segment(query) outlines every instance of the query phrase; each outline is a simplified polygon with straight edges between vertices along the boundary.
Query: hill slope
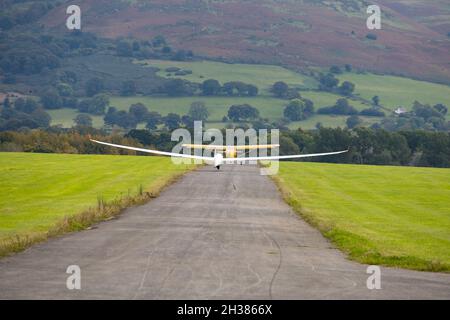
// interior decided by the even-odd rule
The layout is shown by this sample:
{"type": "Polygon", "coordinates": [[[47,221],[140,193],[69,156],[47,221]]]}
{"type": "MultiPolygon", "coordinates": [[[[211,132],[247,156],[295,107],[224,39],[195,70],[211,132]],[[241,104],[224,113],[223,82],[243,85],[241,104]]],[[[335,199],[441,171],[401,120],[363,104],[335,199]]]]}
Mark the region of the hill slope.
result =
{"type": "MultiPolygon", "coordinates": [[[[340,1],[305,0],[301,1],[257,0],[187,1],[173,0],[135,1],[83,0],[78,3],[82,9],[84,30],[112,38],[132,36],[144,39],[163,34],[174,47],[192,50],[197,54],[227,60],[286,65],[294,69],[303,69],[311,65],[328,66],[335,64],[351,64],[357,67],[377,72],[399,74],[429,80],[450,82],[450,67],[449,60],[450,42],[447,36],[450,7],[444,0],[407,2],[400,0],[381,2],[383,15],[382,30],[369,31],[366,26],[366,8],[370,3],[364,0],[340,1]],[[366,36],[370,31],[379,37],[376,41],[367,40],[366,36]]],[[[39,21],[46,26],[64,32],[66,3],[55,8],[39,21]]]]}

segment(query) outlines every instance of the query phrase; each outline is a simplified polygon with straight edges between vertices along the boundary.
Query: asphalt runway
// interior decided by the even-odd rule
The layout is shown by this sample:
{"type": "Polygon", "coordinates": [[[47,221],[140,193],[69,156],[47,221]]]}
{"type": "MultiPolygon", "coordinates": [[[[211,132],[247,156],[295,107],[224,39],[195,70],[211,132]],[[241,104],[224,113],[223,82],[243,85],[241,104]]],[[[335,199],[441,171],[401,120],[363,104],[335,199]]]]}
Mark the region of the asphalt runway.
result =
{"type": "Polygon", "coordinates": [[[21,253],[0,260],[0,299],[232,299],[450,299],[450,274],[445,274],[410,271],[381,267],[381,290],[369,290],[365,282],[369,276],[366,272],[367,266],[347,260],[343,254],[332,246],[321,234],[298,217],[282,199],[273,182],[267,177],[260,175],[257,166],[222,166],[221,172],[209,166],[188,174],[167,189],[157,198],[144,205],[128,209],[117,218],[97,225],[92,229],[63,236],[35,246],[21,253]],[[78,265],[81,270],[81,290],[68,290],[66,285],[68,265],[78,265]]]}

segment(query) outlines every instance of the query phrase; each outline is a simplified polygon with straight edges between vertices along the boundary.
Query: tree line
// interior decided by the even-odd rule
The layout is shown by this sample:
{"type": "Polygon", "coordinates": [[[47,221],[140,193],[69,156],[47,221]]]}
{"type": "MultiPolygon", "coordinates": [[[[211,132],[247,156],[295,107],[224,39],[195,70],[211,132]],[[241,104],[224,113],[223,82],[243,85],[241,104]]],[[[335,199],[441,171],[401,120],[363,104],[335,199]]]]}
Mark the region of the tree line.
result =
{"type": "MultiPolygon", "coordinates": [[[[329,157],[305,159],[307,161],[375,165],[423,166],[428,167],[450,167],[450,132],[431,132],[419,130],[409,131],[390,132],[382,129],[356,128],[352,130],[346,129],[321,128],[317,130],[306,131],[300,130],[289,130],[281,132],[280,141],[280,154],[314,153],[350,149],[347,153],[329,157]]],[[[70,129],[52,128],[45,130],[37,129],[20,132],[14,131],[0,132],[0,151],[59,153],[101,154],[134,154],[134,152],[94,144],[88,140],[91,137],[114,143],[135,146],[144,146],[169,151],[177,142],[171,141],[171,134],[167,131],[158,132],[141,129],[133,129],[124,134],[117,134],[108,135],[105,131],[84,127],[78,127],[70,129]]]]}

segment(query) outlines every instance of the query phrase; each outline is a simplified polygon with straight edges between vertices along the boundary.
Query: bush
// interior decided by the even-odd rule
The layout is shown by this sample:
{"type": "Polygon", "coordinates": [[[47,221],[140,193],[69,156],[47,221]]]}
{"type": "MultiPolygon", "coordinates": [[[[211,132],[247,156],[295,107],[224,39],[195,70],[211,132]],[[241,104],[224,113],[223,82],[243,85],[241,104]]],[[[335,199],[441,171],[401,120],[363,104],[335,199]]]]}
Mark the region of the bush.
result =
{"type": "Polygon", "coordinates": [[[339,99],[334,106],[329,107],[325,107],[318,110],[319,115],[320,114],[327,114],[346,115],[355,115],[358,113],[356,109],[352,106],[350,105],[349,104],[347,99],[339,99]]]}
{"type": "Polygon", "coordinates": [[[362,110],[359,114],[362,116],[366,116],[381,117],[385,117],[385,113],[382,111],[376,108],[369,108],[362,110]]]}
{"type": "Polygon", "coordinates": [[[367,39],[372,40],[377,40],[377,35],[372,33],[368,33],[366,36],[367,39]]]}

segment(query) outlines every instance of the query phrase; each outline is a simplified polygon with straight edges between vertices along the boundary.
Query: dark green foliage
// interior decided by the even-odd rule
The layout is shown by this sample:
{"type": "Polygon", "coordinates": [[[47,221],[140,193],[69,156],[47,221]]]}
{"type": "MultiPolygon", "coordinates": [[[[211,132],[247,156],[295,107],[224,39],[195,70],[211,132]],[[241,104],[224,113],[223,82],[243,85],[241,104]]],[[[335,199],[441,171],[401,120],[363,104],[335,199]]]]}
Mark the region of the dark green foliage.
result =
{"type": "Polygon", "coordinates": [[[367,108],[369,109],[365,109],[359,112],[360,115],[365,116],[383,117],[385,117],[385,113],[377,108],[367,108]]]}
{"type": "Polygon", "coordinates": [[[357,115],[353,115],[348,118],[347,117],[346,123],[348,128],[351,129],[352,129],[358,126],[362,123],[362,121],[357,115]]]}
{"type": "Polygon", "coordinates": [[[322,74],[319,79],[319,88],[320,90],[329,91],[333,90],[338,85],[339,81],[333,74],[330,73],[325,75],[322,74]]]}
{"type": "Polygon", "coordinates": [[[153,112],[149,112],[147,118],[146,128],[153,130],[157,128],[157,125],[161,123],[162,121],[162,117],[158,112],[152,111],[153,112]]]}
{"type": "Polygon", "coordinates": [[[147,108],[144,104],[140,103],[136,103],[136,104],[131,105],[129,109],[129,113],[139,122],[143,122],[147,120],[149,112],[147,108]]]}
{"type": "Polygon", "coordinates": [[[85,126],[92,127],[92,119],[89,115],[85,114],[78,114],[74,120],[75,125],[80,126],[85,126]]]}
{"type": "Polygon", "coordinates": [[[163,122],[165,126],[166,126],[168,130],[173,130],[177,129],[180,125],[181,121],[181,119],[179,115],[174,113],[169,113],[167,116],[163,117],[163,122]]]}
{"type": "Polygon", "coordinates": [[[331,68],[330,66],[330,73],[337,74],[342,74],[342,71],[340,67],[335,65],[334,64],[331,68]]]}
{"type": "Polygon", "coordinates": [[[218,95],[221,89],[221,85],[220,84],[217,80],[213,79],[207,79],[209,80],[205,80],[202,84],[201,87],[203,95],[210,96],[218,95]]]}
{"type": "Polygon", "coordinates": [[[14,104],[14,108],[18,111],[29,114],[34,112],[34,111],[38,109],[38,103],[34,100],[29,98],[25,99],[21,98],[19,98],[15,100],[14,104]]]}
{"type": "Polygon", "coordinates": [[[58,109],[62,107],[62,100],[57,91],[53,89],[49,89],[40,96],[40,99],[43,106],[47,109],[58,109]]]}
{"type": "Polygon", "coordinates": [[[89,97],[91,97],[101,92],[104,88],[104,83],[102,79],[98,78],[91,78],[91,79],[87,81],[85,87],[86,95],[89,97]]]}
{"type": "Polygon", "coordinates": [[[133,56],[133,49],[132,45],[129,41],[123,40],[119,40],[116,46],[116,52],[118,56],[131,57],[133,56]]]}
{"type": "Polygon", "coordinates": [[[300,99],[293,99],[295,100],[291,100],[289,104],[285,107],[284,112],[284,117],[290,120],[291,121],[297,121],[304,120],[311,116],[314,112],[313,105],[312,101],[305,99],[306,100],[300,99]]]}
{"type": "Polygon", "coordinates": [[[136,85],[135,81],[131,80],[130,80],[122,82],[121,92],[120,90],[120,92],[122,96],[132,96],[136,94],[136,85]]]}
{"type": "Polygon", "coordinates": [[[227,82],[223,85],[222,90],[222,92],[229,96],[256,96],[258,93],[259,89],[255,86],[251,84],[247,84],[239,81],[230,81],[232,82],[227,82]]]}
{"type": "Polygon", "coordinates": [[[326,114],[347,115],[354,115],[358,113],[356,109],[348,103],[348,101],[349,100],[341,98],[343,99],[338,99],[335,105],[334,106],[321,108],[318,111],[319,114],[326,114]]]}
{"type": "Polygon", "coordinates": [[[373,98],[372,96],[372,101],[375,106],[379,106],[380,100],[379,96],[374,96],[373,98]]]}
{"type": "Polygon", "coordinates": [[[348,81],[344,81],[339,87],[338,89],[341,94],[346,96],[350,96],[354,91],[355,89],[355,85],[352,83],[348,81]]]}
{"type": "Polygon", "coordinates": [[[95,115],[103,115],[105,112],[106,108],[109,104],[109,98],[107,95],[103,94],[98,94],[92,98],[84,99],[83,100],[79,102],[77,107],[79,112],[83,113],[87,113],[95,115]]]}
{"type": "Polygon", "coordinates": [[[228,118],[236,122],[256,119],[259,117],[259,113],[258,109],[255,108],[250,105],[246,104],[242,104],[244,105],[233,105],[229,108],[228,113],[228,118]]]}
{"type": "Polygon", "coordinates": [[[188,115],[192,120],[197,121],[195,120],[204,121],[208,119],[209,114],[208,110],[203,102],[193,102],[190,107],[188,115]]]}
{"type": "Polygon", "coordinates": [[[193,95],[194,90],[190,83],[188,81],[180,79],[171,79],[166,82],[164,86],[164,91],[167,95],[172,96],[189,96],[193,95]]]}
{"type": "Polygon", "coordinates": [[[285,82],[279,81],[273,84],[272,91],[274,94],[276,96],[281,98],[285,96],[287,93],[289,89],[289,87],[285,82]]]}

